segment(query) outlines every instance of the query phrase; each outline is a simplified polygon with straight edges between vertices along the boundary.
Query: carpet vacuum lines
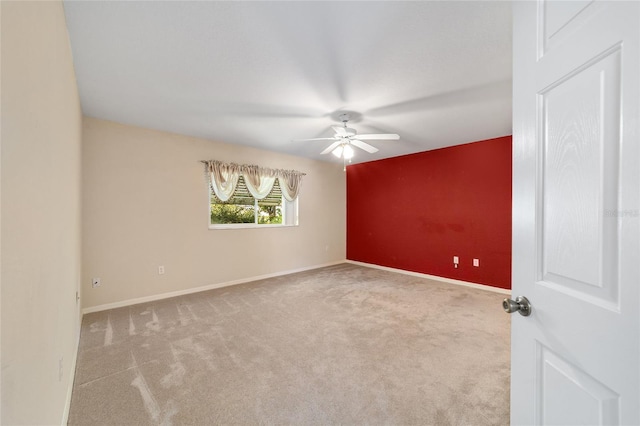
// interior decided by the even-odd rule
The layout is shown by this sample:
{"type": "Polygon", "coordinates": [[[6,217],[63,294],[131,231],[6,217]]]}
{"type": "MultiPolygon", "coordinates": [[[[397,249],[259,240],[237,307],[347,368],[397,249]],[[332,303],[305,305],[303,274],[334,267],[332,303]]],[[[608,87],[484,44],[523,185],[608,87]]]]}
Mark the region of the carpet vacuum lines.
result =
{"type": "Polygon", "coordinates": [[[505,425],[509,424],[510,320],[501,309],[502,294],[351,264],[343,264],[84,315],[69,420],[70,425],[219,425],[285,424],[308,425],[359,424],[426,425],[505,425]]]}

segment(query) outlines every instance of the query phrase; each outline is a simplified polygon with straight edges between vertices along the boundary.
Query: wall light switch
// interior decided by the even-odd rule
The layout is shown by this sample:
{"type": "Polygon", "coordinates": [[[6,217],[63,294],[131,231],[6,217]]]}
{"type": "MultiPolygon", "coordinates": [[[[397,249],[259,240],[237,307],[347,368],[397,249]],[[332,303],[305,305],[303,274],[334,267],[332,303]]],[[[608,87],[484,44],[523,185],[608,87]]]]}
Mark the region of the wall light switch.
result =
{"type": "Polygon", "coordinates": [[[479,259],[473,259],[473,266],[475,267],[479,267],[479,259]]]}
{"type": "Polygon", "coordinates": [[[458,262],[459,264],[459,257],[457,256],[453,256],[453,263],[457,264],[458,262]]]}
{"type": "Polygon", "coordinates": [[[158,274],[162,275],[163,274],[165,273],[165,269],[162,265],[158,267],[158,274]]]}

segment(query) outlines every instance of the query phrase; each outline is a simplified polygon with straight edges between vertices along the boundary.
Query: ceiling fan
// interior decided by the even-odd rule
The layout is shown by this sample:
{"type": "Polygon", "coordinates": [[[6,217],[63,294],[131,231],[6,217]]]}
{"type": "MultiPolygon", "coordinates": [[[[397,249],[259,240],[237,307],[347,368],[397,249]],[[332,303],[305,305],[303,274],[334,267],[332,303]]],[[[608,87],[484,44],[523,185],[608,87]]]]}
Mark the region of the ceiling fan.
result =
{"type": "Polygon", "coordinates": [[[359,148],[369,153],[375,153],[379,149],[369,144],[362,141],[365,140],[399,140],[399,134],[358,134],[355,129],[346,126],[351,117],[350,112],[342,112],[337,117],[343,124],[343,126],[331,126],[335,132],[334,137],[324,138],[303,139],[299,141],[330,140],[335,141],[320,153],[327,154],[330,152],[339,158],[343,158],[343,160],[350,160],[353,156],[355,152],[353,147],[359,148]]]}

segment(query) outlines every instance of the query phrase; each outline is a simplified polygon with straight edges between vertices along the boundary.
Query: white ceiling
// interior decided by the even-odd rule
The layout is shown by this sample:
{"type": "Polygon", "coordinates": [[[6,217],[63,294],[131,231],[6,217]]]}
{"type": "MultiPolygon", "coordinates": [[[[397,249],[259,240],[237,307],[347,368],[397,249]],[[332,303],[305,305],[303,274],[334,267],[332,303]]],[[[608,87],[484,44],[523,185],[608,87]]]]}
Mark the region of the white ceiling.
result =
{"type": "Polygon", "coordinates": [[[399,133],[400,141],[370,141],[381,150],[373,155],[357,149],[354,162],[368,161],[511,134],[511,5],[508,1],[350,2],[306,2],[68,1],[64,3],[84,115],[145,127],[330,161],[339,161],[330,155],[318,155],[331,141],[292,142],[296,139],[334,136],[331,127],[336,110],[351,110],[362,114],[361,120],[349,124],[360,133],[399,133]]]}

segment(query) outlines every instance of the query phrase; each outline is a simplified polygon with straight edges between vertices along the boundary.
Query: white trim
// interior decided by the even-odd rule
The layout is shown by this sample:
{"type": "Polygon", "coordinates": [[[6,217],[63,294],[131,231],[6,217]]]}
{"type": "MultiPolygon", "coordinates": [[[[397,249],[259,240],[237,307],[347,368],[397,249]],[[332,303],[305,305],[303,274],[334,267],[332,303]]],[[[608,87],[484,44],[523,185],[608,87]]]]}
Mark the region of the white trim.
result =
{"type": "MultiPolygon", "coordinates": [[[[166,293],[121,301],[82,309],[82,315],[86,314],[148,302],[225,287],[270,278],[346,263],[408,275],[467,287],[509,295],[512,294],[510,290],[490,286],[427,274],[409,271],[372,264],[356,261],[346,259],[344,260],[279,272],[235,280],[166,293]]],[[[72,370],[66,399],[62,425],[67,425],[70,410],[71,400],[75,377],[75,373],[80,340],[80,331],[79,329],[76,342],[76,348],[72,362],[72,370]]]]}
{"type": "Polygon", "coordinates": [[[82,309],[82,315],[86,314],[143,303],[189,294],[255,281],[270,278],[331,266],[344,263],[349,263],[367,267],[389,271],[422,278],[440,281],[442,282],[510,295],[511,290],[475,283],[432,275],[393,268],[351,260],[347,259],[323,264],[305,267],[263,275],[243,278],[236,280],[208,285],[187,289],[164,293],[100,305],[95,306],[82,309]]]}
{"type": "Polygon", "coordinates": [[[244,278],[236,280],[197,287],[154,295],[131,299],[85,308],[82,311],[83,315],[85,314],[133,305],[189,294],[225,287],[239,284],[296,273],[320,268],[345,263],[345,260],[341,260],[324,264],[316,265],[268,274],[244,278]]]}
{"type": "Polygon", "coordinates": [[[511,290],[491,286],[443,277],[427,274],[409,271],[373,264],[350,260],[346,260],[345,262],[354,264],[366,267],[404,274],[417,277],[429,279],[462,286],[509,295],[511,294],[511,290]]]}
{"type": "Polygon", "coordinates": [[[299,226],[299,196],[291,201],[287,200],[283,194],[281,198],[282,223],[278,224],[258,224],[258,199],[254,198],[254,223],[211,224],[212,185],[211,185],[209,173],[205,165],[205,178],[207,182],[208,194],[209,200],[208,207],[208,230],[215,230],[242,229],[265,228],[271,227],[272,228],[295,227],[299,226]],[[293,210],[293,215],[290,221],[287,214],[287,210],[293,210]]]}
{"type": "Polygon", "coordinates": [[[232,229],[244,229],[267,228],[276,228],[293,227],[297,227],[299,224],[266,224],[244,223],[244,224],[241,223],[237,224],[209,224],[209,230],[232,229]]]}

